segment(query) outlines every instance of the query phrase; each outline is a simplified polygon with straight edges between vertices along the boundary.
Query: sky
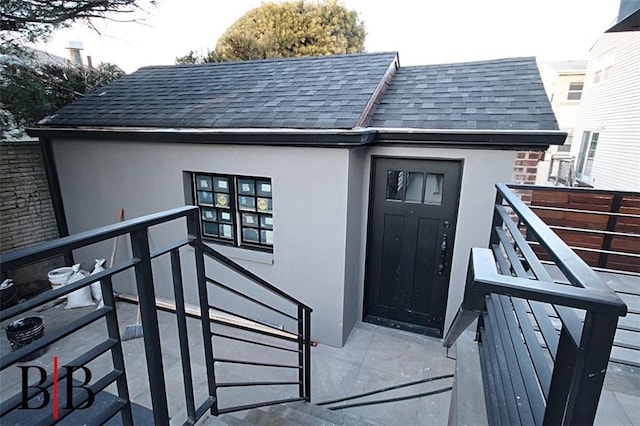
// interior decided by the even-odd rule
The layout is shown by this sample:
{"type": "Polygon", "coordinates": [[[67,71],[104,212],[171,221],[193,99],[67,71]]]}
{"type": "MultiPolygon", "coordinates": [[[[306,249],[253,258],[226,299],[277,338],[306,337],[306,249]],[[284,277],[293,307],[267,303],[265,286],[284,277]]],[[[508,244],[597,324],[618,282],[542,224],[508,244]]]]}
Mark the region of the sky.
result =
{"type": "MultiPolygon", "coordinates": [[[[341,4],[358,12],[365,25],[367,33],[365,48],[367,52],[398,51],[401,65],[416,65],[461,62],[523,56],[535,56],[541,61],[554,60],[587,59],[589,50],[601,34],[616,21],[620,0],[343,0],[341,4]]],[[[191,50],[204,53],[213,49],[219,36],[247,11],[262,4],[262,0],[158,0],[157,6],[145,6],[146,12],[135,16],[142,22],[118,22],[130,16],[115,16],[115,20],[93,21],[99,33],[84,24],[76,24],[71,28],[57,31],[49,42],[36,47],[60,56],[69,57],[65,47],[72,41],[81,41],[84,46],[83,55],[91,55],[94,65],[103,62],[115,63],[127,72],[133,72],[141,66],[174,64],[176,57],[185,55],[191,50]]]]}

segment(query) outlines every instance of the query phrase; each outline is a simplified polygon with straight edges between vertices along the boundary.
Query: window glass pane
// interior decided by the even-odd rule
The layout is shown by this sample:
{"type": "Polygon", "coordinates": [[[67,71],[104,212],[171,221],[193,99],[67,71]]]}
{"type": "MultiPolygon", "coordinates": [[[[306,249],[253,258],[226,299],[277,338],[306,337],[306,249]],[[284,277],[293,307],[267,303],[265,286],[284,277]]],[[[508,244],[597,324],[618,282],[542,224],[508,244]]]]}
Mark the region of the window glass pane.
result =
{"type": "Polygon", "coordinates": [[[233,215],[229,212],[225,211],[219,211],[218,214],[219,218],[219,222],[229,223],[233,223],[232,216],[233,215]]]}
{"type": "Polygon", "coordinates": [[[581,91],[583,88],[584,83],[582,82],[572,82],[571,84],[570,82],[569,90],[572,91],[581,91]]]}
{"type": "Polygon", "coordinates": [[[243,236],[243,241],[251,242],[255,243],[259,243],[259,234],[257,229],[249,228],[243,228],[242,234],[243,236]]]}
{"type": "Polygon", "coordinates": [[[386,200],[403,200],[404,178],[404,172],[400,171],[395,171],[389,170],[387,173],[387,193],[386,200]]]}
{"type": "Polygon", "coordinates": [[[254,195],[255,193],[255,184],[253,179],[247,179],[239,178],[238,181],[238,194],[254,195]]]}
{"type": "Polygon", "coordinates": [[[229,182],[227,178],[219,177],[214,177],[215,190],[218,192],[229,192],[229,182]]]}
{"type": "Polygon", "coordinates": [[[218,236],[218,224],[210,222],[203,222],[203,231],[204,235],[211,236],[218,236]]]}
{"type": "Polygon", "coordinates": [[[227,208],[229,208],[229,195],[227,194],[222,194],[216,193],[216,207],[227,208]]]}
{"type": "Polygon", "coordinates": [[[257,214],[249,213],[242,213],[242,222],[243,226],[258,227],[258,216],[257,214]]]}
{"type": "Polygon", "coordinates": [[[260,216],[260,226],[263,228],[272,229],[273,227],[273,219],[271,216],[261,215],[260,216]]]}
{"type": "Polygon", "coordinates": [[[198,204],[200,205],[213,206],[213,193],[205,191],[199,191],[197,192],[198,198],[198,204]]]}
{"type": "Polygon", "coordinates": [[[204,220],[215,221],[216,221],[217,217],[215,209],[203,208],[202,211],[202,217],[204,220]]]}
{"type": "Polygon", "coordinates": [[[422,203],[422,198],[424,176],[422,173],[408,172],[407,175],[407,183],[405,197],[405,202],[409,202],[422,203]]]}
{"type": "Polygon", "coordinates": [[[567,98],[567,100],[580,100],[582,92],[569,92],[567,98]]]}
{"type": "Polygon", "coordinates": [[[273,231],[269,230],[261,230],[260,233],[260,242],[264,244],[272,245],[273,243],[273,231]]]}
{"type": "Polygon", "coordinates": [[[260,195],[264,196],[268,196],[270,197],[272,193],[271,181],[269,180],[257,180],[257,194],[260,195]]]}
{"type": "Polygon", "coordinates": [[[434,205],[441,205],[442,201],[443,185],[444,175],[440,174],[436,174],[428,173],[426,176],[425,194],[424,201],[425,204],[434,205]]]}
{"type": "Polygon", "coordinates": [[[269,198],[257,198],[257,208],[259,212],[271,212],[272,210],[272,200],[269,198]]]}
{"type": "Polygon", "coordinates": [[[255,197],[245,196],[240,196],[239,199],[239,204],[240,210],[244,210],[255,211],[255,207],[256,201],[255,197]]]}
{"type": "Polygon", "coordinates": [[[212,189],[212,178],[208,176],[202,176],[198,175],[197,177],[196,175],[196,185],[197,189],[202,190],[207,190],[211,191],[212,189]]]}
{"type": "Polygon", "coordinates": [[[233,239],[233,229],[231,225],[220,224],[219,229],[220,237],[226,238],[233,239]]]}

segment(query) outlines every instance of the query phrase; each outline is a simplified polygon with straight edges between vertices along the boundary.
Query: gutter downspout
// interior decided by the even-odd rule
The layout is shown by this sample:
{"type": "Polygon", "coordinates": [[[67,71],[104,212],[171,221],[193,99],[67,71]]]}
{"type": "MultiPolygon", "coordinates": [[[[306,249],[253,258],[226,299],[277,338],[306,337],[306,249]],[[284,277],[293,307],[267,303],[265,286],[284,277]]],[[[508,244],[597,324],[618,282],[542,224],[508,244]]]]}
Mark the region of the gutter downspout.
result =
{"type": "MultiPolygon", "coordinates": [[[[65,237],[69,235],[68,227],[60,188],[58,176],[51,140],[47,138],[39,138],[41,152],[53,208],[59,237],[65,237]]],[[[75,264],[72,251],[64,252],[65,264],[70,265],[75,264]]]]}

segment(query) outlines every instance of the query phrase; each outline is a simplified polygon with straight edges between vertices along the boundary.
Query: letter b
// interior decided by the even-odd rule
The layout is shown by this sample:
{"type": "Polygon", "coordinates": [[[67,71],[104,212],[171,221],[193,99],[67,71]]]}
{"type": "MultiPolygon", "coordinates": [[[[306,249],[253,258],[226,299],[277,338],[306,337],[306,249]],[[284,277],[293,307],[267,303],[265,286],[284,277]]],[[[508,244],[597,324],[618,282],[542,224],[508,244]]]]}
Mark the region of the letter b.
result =
{"type": "Polygon", "coordinates": [[[50,395],[46,387],[40,386],[46,381],[47,375],[46,371],[43,367],[37,366],[18,366],[22,371],[22,383],[21,402],[20,409],[40,409],[46,406],[50,400],[50,395]],[[37,388],[41,390],[34,395],[34,397],[41,393],[43,394],[43,400],[41,404],[33,407],[29,406],[29,388],[37,388]],[[34,368],[38,370],[40,374],[40,381],[34,385],[29,386],[29,375],[28,371],[30,368],[34,368]]]}
{"type": "Polygon", "coordinates": [[[87,385],[91,379],[91,371],[87,368],[83,366],[76,367],[72,366],[66,366],[64,367],[67,371],[67,396],[65,409],[82,409],[90,407],[95,402],[95,394],[87,385]],[[87,394],[87,400],[83,403],[77,406],[74,406],[73,401],[73,388],[75,387],[83,389],[87,394]],[[74,371],[82,369],[85,372],[84,382],[77,386],[74,386],[72,376],[74,371]]]}

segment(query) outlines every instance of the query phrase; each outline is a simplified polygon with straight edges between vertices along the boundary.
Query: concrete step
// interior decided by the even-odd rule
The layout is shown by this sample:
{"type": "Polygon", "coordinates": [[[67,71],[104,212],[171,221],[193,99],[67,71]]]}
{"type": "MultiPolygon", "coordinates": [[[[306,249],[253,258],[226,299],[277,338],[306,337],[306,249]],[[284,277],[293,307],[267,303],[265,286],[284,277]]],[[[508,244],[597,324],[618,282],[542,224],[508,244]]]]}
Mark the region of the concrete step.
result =
{"type": "Polygon", "coordinates": [[[228,414],[217,417],[207,416],[199,421],[197,425],[218,426],[224,426],[228,425],[239,426],[332,426],[377,426],[374,424],[350,413],[334,411],[305,402],[294,402],[296,403],[283,404],[249,410],[245,413],[228,414]]]}

